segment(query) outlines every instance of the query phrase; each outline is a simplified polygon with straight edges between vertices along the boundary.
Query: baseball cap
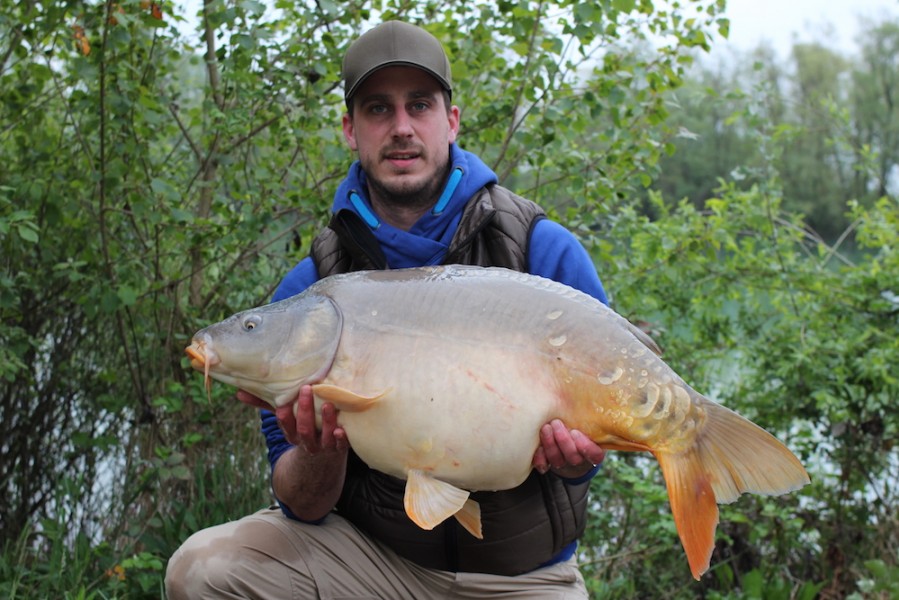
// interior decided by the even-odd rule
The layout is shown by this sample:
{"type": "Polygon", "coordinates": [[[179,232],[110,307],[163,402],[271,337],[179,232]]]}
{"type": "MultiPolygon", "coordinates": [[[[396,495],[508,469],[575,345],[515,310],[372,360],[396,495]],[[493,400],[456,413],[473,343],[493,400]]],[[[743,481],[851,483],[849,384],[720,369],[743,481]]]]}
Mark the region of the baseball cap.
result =
{"type": "Polygon", "coordinates": [[[344,94],[348,102],[361,84],[373,73],[379,69],[389,66],[410,66],[419,68],[429,73],[450,93],[452,93],[452,83],[450,63],[439,41],[430,33],[419,27],[399,21],[387,21],[368,31],[352,43],[343,60],[344,94]]]}

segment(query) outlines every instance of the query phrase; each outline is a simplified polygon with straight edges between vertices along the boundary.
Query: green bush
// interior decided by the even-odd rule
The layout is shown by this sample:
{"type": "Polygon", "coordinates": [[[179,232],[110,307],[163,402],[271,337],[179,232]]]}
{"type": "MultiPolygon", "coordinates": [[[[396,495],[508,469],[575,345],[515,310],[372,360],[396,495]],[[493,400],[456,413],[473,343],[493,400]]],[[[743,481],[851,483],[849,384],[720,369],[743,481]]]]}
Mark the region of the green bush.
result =
{"type": "MultiPolygon", "coordinates": [[[[801,217],[784,211],[777,159],[786,139],[752,105],[734,117],[767,161],[750,186],[722,180],[713,198],[682,201],[647,192],[678,137],[668,114],[695,54],[728,29],[719,0],[693,0],[663,7],[650,1],[557,2],[279,3],[276,15],[262,2],[204,2],[205,18],[187,25],[180,6],[162,4],[162,19],[139,1],[24,4],[0,0],[0,248],[0,440],[0,595],[12,598],[159,598],[169,554],[194,530],[250,513],[271,503],[264,449],[255,415],[220,385],[208,392],[181,354],[192,332],[239,309],[266,302],[280,278],[307,250],[312,235],[323,223],[335,185],[352,158],[340,135],[339,59],[348,42],[373,19],[399,17],[424,23],[445,43],[458,71],[456,97],[464,112],[460,144],[483,155],[506,185],[541,202],[588,243],[617,310],[652,329],[671,364],[699,390],[751,417],[787,441],[809,466],[814,484],[797,494],[775,499],[747,498],[725,509],[712,571],[701,583],[691,581],[655,463],[646,457],[612,455],[594,485],[591,525],[581,547],[584,570],[594,597],[799,597],[889,592],[896,563],[897,529],[891,515],[897,477],[895,410],[897,349],[897,205],[893,197],[849,207],[851,253],[808,232],[801,217]]],[[[863,175],[874,166],[860,162],[852,166],[863,175]]]]}

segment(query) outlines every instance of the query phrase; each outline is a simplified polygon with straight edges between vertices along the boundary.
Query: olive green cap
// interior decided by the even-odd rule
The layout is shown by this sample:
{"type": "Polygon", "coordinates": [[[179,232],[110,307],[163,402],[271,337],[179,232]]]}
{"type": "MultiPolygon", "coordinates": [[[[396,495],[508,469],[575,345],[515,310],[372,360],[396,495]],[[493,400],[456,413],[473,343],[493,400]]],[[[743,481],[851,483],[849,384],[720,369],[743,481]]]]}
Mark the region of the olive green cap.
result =
{"type": "Polygon", "coordinates": [[[448,92],[452,94],[451,66],[440,42],[430,33],[419,27],[399,21],[387,21],[368,31],[352,43],[345,56],[343,63],[344,91],[345,99],[349,101],[362,83],[373,73],[379,69],[390,66],[411,66],[424,70],[435,78],[448,92]]]}

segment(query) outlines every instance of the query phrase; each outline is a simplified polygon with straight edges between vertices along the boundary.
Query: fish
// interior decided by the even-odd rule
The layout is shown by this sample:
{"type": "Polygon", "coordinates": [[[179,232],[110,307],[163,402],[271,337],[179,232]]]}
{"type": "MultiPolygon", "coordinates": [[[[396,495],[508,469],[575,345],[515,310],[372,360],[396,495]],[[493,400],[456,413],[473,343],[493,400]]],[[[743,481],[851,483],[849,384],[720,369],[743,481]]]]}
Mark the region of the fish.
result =
{"type": "Polygon", "coordinates": [[[211,378],[250,392],[276,408],[294,402],[302,385],[311,384],[316,403],[332,402],[354,452],[372,468],[405,481],[404,507],[410,519],[426,530],[454,516],[470,534],[483,539],[479,508],[469,492],[511,489],[522,483],[530,473],[541,426],[557,418],[608,450],[652,453],[661,467],[676,528],[693,577],[697,579],[709,568],[719,516],[718,504],[734,502],[744,492],[779,496],[799,489],[811,480],[798,458],[782,443],[758,425],[695,391],[664,361],[650,337],[606,305],[581,291],[545,278],[500,268],[449,265],[380,271],[362,271],[326,277],[291,298],[241,312],[197,332],[186,350],[192,367],[203,372],[208,387],[211,378]]]}

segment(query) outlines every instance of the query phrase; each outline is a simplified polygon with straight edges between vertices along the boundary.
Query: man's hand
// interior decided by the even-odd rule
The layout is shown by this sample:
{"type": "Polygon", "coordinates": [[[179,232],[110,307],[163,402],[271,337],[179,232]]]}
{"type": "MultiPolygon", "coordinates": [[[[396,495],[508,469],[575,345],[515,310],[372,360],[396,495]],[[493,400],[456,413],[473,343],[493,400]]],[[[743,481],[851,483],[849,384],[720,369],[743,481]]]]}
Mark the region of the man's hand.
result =
{"type": "MultiPolygon", "coordinates": [[[[281,455],[274,466],[272,484],[276,497],[301,520],[314,521],[323,517],[334,507],[340,495],[345,475],[349,445],[345,430],[337,424],[337,411],[331,403],[324,403],[321,408],[321,429],[316,427],[315,405],[311,386],[306,385],[301,388],[296,401],[297,412],[294,416],[294,403],[279,407],[274,411],[286,439],[295,446],[281,455]]],[[[241,401],[254,406],[271,409],[268,405],[256,397],[244,391],[238,391],[237,396],[241,401]]]]}
{"type": "MultiPolygon", "coordinates": [[[[345,431],[337,423],[337,411],[331,403],[324,403],[321,408],[321,431],[317,429],[314,401],[311,385],[303,385],[296,401],[297,410],[294,416],[294,402],[274,409],[279,424],[288,442],[293,445],[302,447],[310,456],[324,451],[333,450],[345,452],[349,447],[345,431]]],[[[246,391],[238,390],[237,399],[247,404],[272,411],[270,405],[246,391]]]]}
{"type": "Polygon", "coordinates": [[[605,454],[604,450],[582,433],[576,430],[569,430],[561,420],[556,419],[544,425],[540,431],[540,443],[534,455],[532,463],[537,471],[544,474],[551,470],[557,475],[564,478],[575,479],[584,475],[595,466],[603,461],[605,454]]]}

